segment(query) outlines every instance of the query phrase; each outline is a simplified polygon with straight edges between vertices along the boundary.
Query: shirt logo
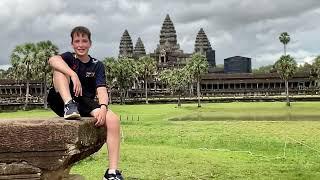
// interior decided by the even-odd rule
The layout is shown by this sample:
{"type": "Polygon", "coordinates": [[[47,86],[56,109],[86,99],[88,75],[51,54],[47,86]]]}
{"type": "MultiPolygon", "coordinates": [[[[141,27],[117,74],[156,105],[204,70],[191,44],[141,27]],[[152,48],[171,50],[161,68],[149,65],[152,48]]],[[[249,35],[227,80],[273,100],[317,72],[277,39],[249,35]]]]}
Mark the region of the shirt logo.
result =
{"type": "Polygon", "coordinates": [[[95,65],[98,61],[98,60],[94,58],[92,58],[92,61],[95,65]]]}
{"type": "Polygon", "coordinates": [[[86,72],[86,77],[94,77],[95,76],[95,72],[86,72]]]}
{"type": "Polygon", "coordinates": [[[75,71],[77,69],[77,65],[75,64],[73,64],[71,68],[71,69],[75,71]]]}

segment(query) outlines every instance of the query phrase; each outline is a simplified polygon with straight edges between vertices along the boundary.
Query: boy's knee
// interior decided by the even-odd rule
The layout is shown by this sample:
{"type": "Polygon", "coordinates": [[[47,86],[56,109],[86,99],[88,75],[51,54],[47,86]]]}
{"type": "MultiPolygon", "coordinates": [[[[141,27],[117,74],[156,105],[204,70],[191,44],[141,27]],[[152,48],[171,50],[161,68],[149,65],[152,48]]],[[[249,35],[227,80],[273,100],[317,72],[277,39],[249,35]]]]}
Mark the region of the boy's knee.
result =
{"type": "Polygon", "coordinates": [[[119,116],[118,116],[114,113],[111,111],[109,112],[108,113],[106,119],[107,124],[106,122],[106,124],[108,128],[119,128],[120,124],[120,121],[119,116]]]}
{"type": "Polygon", "coordinates": [[[53,72],[53,79],[59,79],[62,78],[67,79],[70,77],[66,77],[68,76],[63,73],[59,71],[54,70],[56,71],[53,72]]]}
{"type": "Polygon", "coordinates": [[[69,77],[63,73],[58,71],[54,71],[53,74],[53,82],[54,84],[59,83],[70,82],[69,77]]]}

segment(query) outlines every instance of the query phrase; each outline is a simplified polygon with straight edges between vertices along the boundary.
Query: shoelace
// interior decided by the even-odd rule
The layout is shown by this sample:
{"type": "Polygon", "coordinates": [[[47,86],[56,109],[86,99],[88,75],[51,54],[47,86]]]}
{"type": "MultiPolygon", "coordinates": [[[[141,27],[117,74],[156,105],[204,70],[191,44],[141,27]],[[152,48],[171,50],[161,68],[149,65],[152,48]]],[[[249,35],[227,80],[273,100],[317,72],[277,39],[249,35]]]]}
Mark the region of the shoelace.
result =
{"type": "Polygon", "coordinates": [[[112,173],[112,177],[109,177],[108,180],[122,180],[115,175],[116,174],[113,175],[112,173]]]}
{"type": "Polygon", "coordinates": [[[67,111],[71,108],[77,107],[76,106],[76,104],[74,103],[69,103],[65,105],[65,111],[67,111]]]}
{"type": "Polygon", "coordinates": [[[67,105],[64,109],[65,113],[66,112],[70,109],[69,108],[67,105]]]}

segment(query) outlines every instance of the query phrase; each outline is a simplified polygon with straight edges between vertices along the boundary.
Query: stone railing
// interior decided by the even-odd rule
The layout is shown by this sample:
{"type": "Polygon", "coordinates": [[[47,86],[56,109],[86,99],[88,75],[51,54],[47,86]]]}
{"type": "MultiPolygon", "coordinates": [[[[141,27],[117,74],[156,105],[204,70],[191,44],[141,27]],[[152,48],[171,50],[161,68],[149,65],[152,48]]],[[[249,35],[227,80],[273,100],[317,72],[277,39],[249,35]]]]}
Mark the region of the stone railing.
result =
{"type": "Polygon", "coordinates": [[[73,163],[78,161],[98,151],[103,145],[105,141],[105,132],[103,128],[95,128],[92,118],[84,118],[80,121],[67,121],[60,118],[47,119],[49,120],[41,119],[0,119],[0,180],[8,179],[49,180],[59,180],[63,179],[67,180],[76,179],[84,179],[83,177],[76,175],[69,175],[69,171],[73,163]]]}

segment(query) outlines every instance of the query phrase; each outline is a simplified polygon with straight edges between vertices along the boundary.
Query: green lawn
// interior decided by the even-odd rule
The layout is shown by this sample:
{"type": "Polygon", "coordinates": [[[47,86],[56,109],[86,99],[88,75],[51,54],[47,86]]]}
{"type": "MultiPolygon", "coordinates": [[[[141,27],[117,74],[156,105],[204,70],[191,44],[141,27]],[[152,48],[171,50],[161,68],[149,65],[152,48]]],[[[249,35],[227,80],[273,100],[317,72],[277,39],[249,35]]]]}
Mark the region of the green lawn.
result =
{"type": "MultiPolygon", "coordinates": [[[[320,179],[320,142],[318,141],[320,133],[320,102],[294,102],[291,107],[286,107],[285,103],[273,102],[263,103],[221,103],[203,104],[201,108],[197,108],[195,104],[183,104],[181,108],[176,108],[175,104],[159,105],[127,105],[123,106],[117,105],[112,106],[113,111],[121,115],[123,137],[120,166],[126,179],[235,179],[320,179]]],[[[104,147],[98,153],[78,163],[72,168],[72,172],[83,175],[89,180],[101,179],[107,165],[106,148],[104,147]]],[[[16,118],[30,116],[53,117],[54,115],[51,111],[37,110],[35,111],[8,113],[0,113],[0,118],[16,118]]]]}

